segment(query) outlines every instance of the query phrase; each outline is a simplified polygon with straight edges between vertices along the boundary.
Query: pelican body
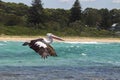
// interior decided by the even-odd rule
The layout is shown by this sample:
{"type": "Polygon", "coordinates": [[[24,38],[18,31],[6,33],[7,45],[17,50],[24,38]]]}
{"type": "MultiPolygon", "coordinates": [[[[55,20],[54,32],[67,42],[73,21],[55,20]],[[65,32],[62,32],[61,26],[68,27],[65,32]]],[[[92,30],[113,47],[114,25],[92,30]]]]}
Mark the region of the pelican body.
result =
{"type": "Polygon", "coordinates": [[[46,38],[41,38],[33,40],[32,40],[29,42],[27,42],[23,43],[23,46],[26,46],[27,45],[37,53],[43,58],[47,58],[47,56],[57,56],[56,52],[55,51],[51,45],[50,45],[53,41],[53,39],[58,39],[56,40],[65,41],[59,37],[54,35],[50,33],[48,33],[46,38]]]}

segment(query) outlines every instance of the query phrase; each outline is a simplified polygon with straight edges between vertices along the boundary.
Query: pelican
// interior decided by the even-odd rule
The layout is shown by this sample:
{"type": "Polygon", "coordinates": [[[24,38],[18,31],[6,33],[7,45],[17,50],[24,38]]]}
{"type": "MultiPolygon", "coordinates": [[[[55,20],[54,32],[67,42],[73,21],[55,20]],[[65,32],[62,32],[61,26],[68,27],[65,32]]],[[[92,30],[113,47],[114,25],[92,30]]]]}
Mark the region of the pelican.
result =
{"type": "Polygon", "coordinates": [[[55,51],[51,45],[49,45],[53,42],[53,38],[54,39],[62,41],[65,41],[63,39],[59,37],[54,35],[51,33],[47,33],[47,34],[46,38],[41,38],[33,40],[26,42],[23,43],[23,46],[27,46],[27,45],[37,53],[43,58],[44,58],[44,59],[48,57],[46,56],[57,56],[57,55],[55,51]]]}

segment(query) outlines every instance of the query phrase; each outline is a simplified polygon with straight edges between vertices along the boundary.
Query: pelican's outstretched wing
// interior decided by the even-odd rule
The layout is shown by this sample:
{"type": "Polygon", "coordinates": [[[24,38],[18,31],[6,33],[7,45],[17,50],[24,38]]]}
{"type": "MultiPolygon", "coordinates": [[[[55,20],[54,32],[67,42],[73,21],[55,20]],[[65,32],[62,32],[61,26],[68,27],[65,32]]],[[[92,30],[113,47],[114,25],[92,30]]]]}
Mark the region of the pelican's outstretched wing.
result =
{"type": "Polygon", "coordinates": [[[47,49],[47,45],[41,41],[37,40],[32,40],[29,45],[29,47],[39,54],[42,58],[47,58],[47,56],[49,56],[48,50],[47,49]]]}
{"type": "Polygon", "coordinates": [[[44,42],[43,38],[38,38],[40,39],[33,40],[33,42],[40,41],[47,45],[47,51],[50,56],[57,56],[57,55],[54,49],[51,45],[44,42]]]}
{"type": "Polygon", "coordinates": [[[46,57],[50,55],[49,54],[46,48],[40,47],[38,52],[37,52],[41,57],[45,59],[46,58],[48,58],[46,57]]]}
{"type": "Polygon", "coordinates": [[[37,39],[35,40],[31,40],[29,43],[27,42],[24,43],[23,46],[29,45],[29,47],[35,51],[37,53],[43,58],[47,58],[47,56],[57,56],[55,51],[52,47],[51,45],[44,43],[43,39],[37,39]]]}
{"type": "Polygon", "coordinates": [[[51,45],[47,44],[45,45],[47,45],[47,49],[50,56],[57,56],[56,52],[55,51],[51,45]]]}

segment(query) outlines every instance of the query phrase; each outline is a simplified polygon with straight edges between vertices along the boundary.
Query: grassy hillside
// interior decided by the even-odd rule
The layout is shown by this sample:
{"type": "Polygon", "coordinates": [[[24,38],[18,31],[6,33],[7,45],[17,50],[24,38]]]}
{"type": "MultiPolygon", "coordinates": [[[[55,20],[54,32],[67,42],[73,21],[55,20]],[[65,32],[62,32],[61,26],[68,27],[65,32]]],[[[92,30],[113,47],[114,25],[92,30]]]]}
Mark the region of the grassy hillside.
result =
{"type": "Polygon", "coordinates": [[[30,27],[20,26],[5,26],[1,24],[0,25],[0,35],[7,35],[22,36],[35,36],[39,35],[37,36],[42,35],[40,36],[44,35],[49,32],[52,33],[62,36],[74,36],[89,37],[115,37],[112,32],[111,32],[104,30],[98,31],[97,29],[93,28],[86,28],[80,33],[76,31],[77,30],[70,28],[66,28],[65,30],[65,28],[60,31],[48,29],[42,29],[30,27]]]}

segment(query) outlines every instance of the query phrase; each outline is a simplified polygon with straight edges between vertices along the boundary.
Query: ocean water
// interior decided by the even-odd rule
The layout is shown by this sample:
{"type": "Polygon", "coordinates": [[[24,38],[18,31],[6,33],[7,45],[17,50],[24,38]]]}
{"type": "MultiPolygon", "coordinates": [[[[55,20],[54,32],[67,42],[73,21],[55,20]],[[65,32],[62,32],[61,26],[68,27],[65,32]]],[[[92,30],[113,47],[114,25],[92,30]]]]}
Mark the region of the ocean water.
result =
{"type": "Polygon", "coordinates": [[[90,42],[56,42],[52,43],[52,45],[57,53],[58,56],[56,57],[52,57],[50,56],[46,59],[42,59],[40,56],[27,46],[22,46],[23,42],[2,41],[0,41],[0,42],[0,80],[104,80],[120,80],[120,43],[110,43],[90,42]]]}

